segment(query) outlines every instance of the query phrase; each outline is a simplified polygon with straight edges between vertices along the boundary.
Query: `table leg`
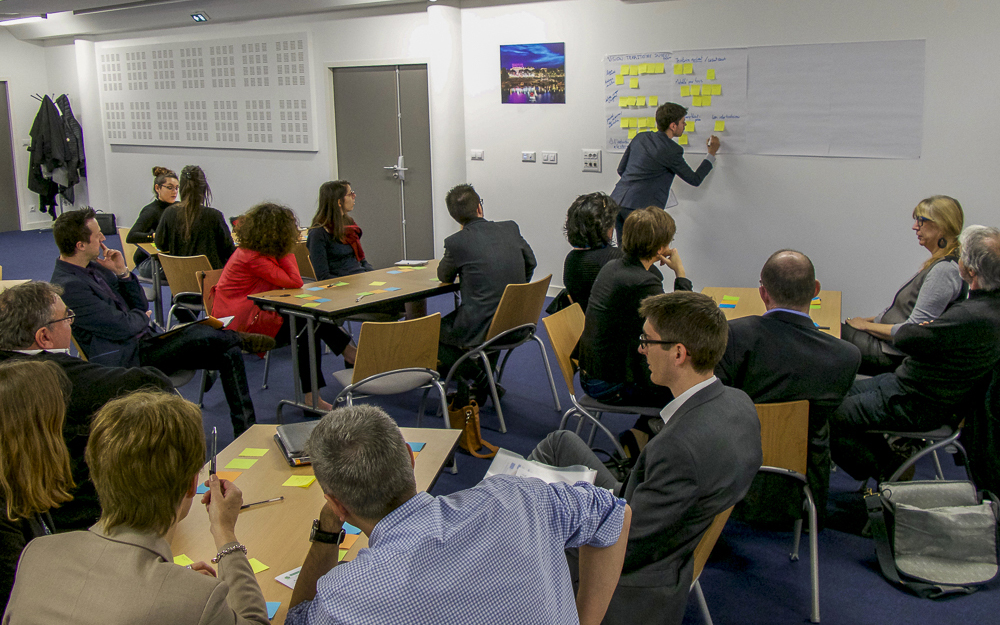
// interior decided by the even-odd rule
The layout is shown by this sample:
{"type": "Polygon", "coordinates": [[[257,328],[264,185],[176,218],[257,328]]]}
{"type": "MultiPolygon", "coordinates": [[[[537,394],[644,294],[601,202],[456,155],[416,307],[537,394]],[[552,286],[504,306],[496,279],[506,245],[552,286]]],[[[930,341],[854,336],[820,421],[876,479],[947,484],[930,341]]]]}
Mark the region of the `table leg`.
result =
{"type": "Polygon", "coordinates": [[[407,302],[404,304],[405,310],[405,318],[409,320],[421,318],[427,316],[427,299],[414,300],[416,301],[407,302]]]}

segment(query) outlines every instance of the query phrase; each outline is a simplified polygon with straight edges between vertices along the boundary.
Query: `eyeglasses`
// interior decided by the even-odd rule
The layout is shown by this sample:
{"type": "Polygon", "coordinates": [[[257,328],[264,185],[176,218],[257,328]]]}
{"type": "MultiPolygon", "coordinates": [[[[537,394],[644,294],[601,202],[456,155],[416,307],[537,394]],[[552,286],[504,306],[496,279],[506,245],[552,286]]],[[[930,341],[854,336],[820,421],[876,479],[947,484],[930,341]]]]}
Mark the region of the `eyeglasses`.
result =
{"type": "Polygon", "coordinates": [[[67,308],[65,312],[66,312],[66,316],[48,322],[43,325],[47,326],[58,323],[64,321],[69,321],[70,325],[72,325],[76,315],[71,309],[67,308]]]}
{"type": "Polygon", "coordinates": [[[925,217],[915,217],[914,219],[917,225],[918,229],[927,223],[933,223],[933,220],[925,217]]]}
{"type": "Polygon", "coordinates": [[[354,198],[356,198],[357,194],[355,190],[354,192],[353,190],[349,192],[344,195],[354,198]]]}
{"type": "Polygon", "coordinates": [[[176,185],[168,185],[164,184],[166,185],[157,185],[161,188],[166,189],[170,191],[178,191],[180,186],[176,185]]]}
{"type": "Polygon", "coordinates": [[[679,341],[675,341],[657,340],[648,338],[643,332],[639,337],[639,343],[640,347],[647,347],[651,344],[666,345],[673,345],[679,343],[679,341]]]}

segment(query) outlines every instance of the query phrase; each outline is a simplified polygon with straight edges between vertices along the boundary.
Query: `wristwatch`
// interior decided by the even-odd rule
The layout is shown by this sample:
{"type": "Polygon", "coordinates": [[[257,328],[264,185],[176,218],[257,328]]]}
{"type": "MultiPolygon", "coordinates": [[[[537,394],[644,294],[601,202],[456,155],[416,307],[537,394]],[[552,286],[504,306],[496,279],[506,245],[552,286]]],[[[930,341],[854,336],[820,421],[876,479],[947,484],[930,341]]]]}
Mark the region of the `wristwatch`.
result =
{"type": "Polygon", "coordinates": [[[327,532],[320,529],[320,519],[314,519],[310,535],[310,542],[318,542],[337,545],[341,544],[345,533],[343,529],[336,533],[327,532]]]}

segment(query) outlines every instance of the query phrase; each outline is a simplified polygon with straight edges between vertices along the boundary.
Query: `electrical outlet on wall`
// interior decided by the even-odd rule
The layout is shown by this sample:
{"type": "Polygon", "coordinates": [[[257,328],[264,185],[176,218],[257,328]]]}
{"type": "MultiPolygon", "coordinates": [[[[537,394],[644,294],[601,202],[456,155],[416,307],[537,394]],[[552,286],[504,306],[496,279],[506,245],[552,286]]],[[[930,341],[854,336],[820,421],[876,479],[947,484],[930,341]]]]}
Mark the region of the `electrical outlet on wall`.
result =
{"type": "Polygon", "coordinates": [[[601,173],[602,169],[602,150],[598,149],[583,149],[583,172],[592,172],[601,173]]]}

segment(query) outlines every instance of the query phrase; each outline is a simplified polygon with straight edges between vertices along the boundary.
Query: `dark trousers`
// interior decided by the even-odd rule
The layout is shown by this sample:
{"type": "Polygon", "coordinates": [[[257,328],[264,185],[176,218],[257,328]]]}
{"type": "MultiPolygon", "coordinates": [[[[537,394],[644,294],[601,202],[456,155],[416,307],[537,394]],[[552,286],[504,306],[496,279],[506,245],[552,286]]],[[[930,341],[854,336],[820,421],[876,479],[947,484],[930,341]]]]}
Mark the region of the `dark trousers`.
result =
{"type": "Polygon", "coordinates": [[[891,354],[884,351],[882,346],[886,342],[866,332],[858,330],[842,322],[841,331],[841,338],[857,346],[862,356],[859,372],[864,375],[875,376],[885,373],[892,373],[902,362],[904,356],[891,354]]]}
{"type": "MultiPolygon", "coordinates": [[[[453,377],[458,380],[474,386],[484,387],[489,384],[480,358],[476,357],[465,360],[453,377]]],[[[443,379],[447,376],[455,364],[468,350],[457,346],[440,343],[438,356],[439,362],[439,372],[443,379]]],[[[499,351],[486,354],[492,367],[496,368],[499,356],[499,351]]]]}
{"type": "MultiPolygon", "coordinates": [[[[350,342],[351,336],[339,326],[322,322],[317,324],[315,334],[315,367],[317,371],[317,381],[319,389],[325,387],[326,382],[321,369],[322,343],[326,343],[335,354],[340,355],[350,342]]],[[[309,362],[309,354],[308,333],[305,327],[305,319],[295,325],[298,332],[297,347],[297,356],[299,377],[303,393],[313,392],[309,362]]],[[[277,346],[283,346],[290,345],[290,330],[287,317],[275,338],[277,346]]]]}
{"type": "Polygon", "coordinates": [[[615,226],[615,230],[617,238],[617,244],[620,249],[623,245],[622,235],[624,223],[628,216],[635,210],[635,208],[621,207],[616,219],[615,226]]]}
{"type": "Polygon", "coordinates": [[[149,337],[142,340],[139,346],[139,358],[141,366],[154,366],[170,376],[180,370],[191,370],[206,369],[219,371],[222,385],[230,410],[234,431],[237,436],[256,422],[253,404],[249,390],[239,335],[234,331],[216,330],[206,325],[196,324],[184,328],[167,338],[149,337]]]}

